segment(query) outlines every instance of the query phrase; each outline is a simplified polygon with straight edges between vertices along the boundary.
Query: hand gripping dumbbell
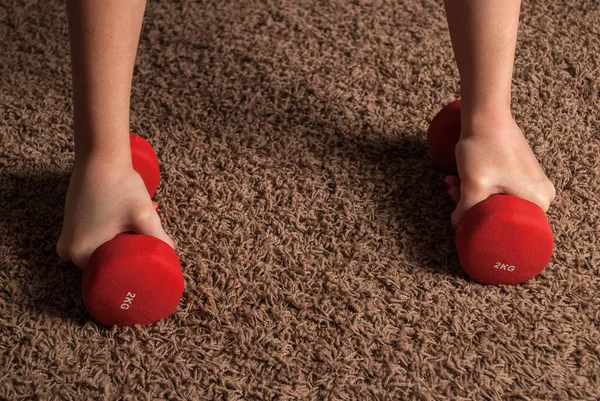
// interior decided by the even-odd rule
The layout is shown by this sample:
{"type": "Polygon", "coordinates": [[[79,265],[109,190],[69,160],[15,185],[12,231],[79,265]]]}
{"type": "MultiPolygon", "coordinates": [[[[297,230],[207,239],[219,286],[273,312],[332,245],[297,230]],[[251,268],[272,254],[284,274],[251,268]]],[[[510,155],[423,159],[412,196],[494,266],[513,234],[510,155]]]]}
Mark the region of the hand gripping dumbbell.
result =
{"type": "MultiPolygon", "coordinates": [[[[549,222],[542,209],[532,202],[511,195],[495,194],[475,205],[464,214],[455,230],[455,242],[460,262],[465,272],[474,280],[481,283],[494,285],[505,284],[520,284],[538,275],[547,265],[551,257],[554,242],[553,235],[549,222]]],[[[460,99],[445,106],[433,119],[428,129],[427,138],[430,155],[438,168],[446,172],[456,172],[455,147],[461,135],[460,99]]]]}
{"type": "MultiPolygon", "coordinates": [[[[123,233],[98,247],[91,257],[83,273],[82,284],[84,302],[88,311],[97,322],[109,326],[126,326],[151,324],[168,316],[175,310],[182,296],[184,284],[181,266],[177,254],[168,244],[152,236],[130,233],[123,233]]],[[[160,177],[158,160],[152,146],[140,136],[130,133],[130,141],[133,167],[143,179],[150,196],[154,196],[160,177]]]]}

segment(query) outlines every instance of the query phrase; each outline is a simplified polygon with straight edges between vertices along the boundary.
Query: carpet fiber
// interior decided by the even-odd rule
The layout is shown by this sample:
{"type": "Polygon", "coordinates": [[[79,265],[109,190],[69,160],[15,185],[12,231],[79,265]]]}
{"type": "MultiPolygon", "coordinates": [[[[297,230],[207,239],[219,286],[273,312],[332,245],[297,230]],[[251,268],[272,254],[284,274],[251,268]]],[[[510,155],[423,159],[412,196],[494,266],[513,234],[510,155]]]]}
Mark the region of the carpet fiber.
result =
{"type": "Polygon", "coordinates": [[[148,4],[134,77],[131,128],[153,143],[162,165],[162,179],[156,198],[165,227],[176,240],[185,275],[186,291],[175,315],[147,328],[106,329],[95,324],[83,308],[80,269],[58,260],[55,251],[73,157],[70,66],[65,7],[61,1],[4,0],[0,6],[0,399],[78,400],[203,399],[251,400],[255,399],[592,400],[600,396],[600,173],[600,14],[597,1],[528,1],[523,4],[513,88],[513,112],[558,193],[548,214],[555,234],[555,253],[542,275],[518,287],[486,287],[470,281],[459,267],[449,222],[452,204],[426,150],[425,133],[428,123],[441,106],[457,97],[459,83],[441,1],[152,1],[148,4]]]}

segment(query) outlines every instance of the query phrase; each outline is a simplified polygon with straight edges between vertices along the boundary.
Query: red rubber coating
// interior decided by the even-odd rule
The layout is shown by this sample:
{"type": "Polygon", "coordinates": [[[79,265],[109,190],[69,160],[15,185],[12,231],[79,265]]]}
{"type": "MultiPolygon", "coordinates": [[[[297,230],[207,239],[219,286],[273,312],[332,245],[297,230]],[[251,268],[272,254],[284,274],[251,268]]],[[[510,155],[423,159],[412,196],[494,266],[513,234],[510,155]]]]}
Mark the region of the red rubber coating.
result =
{"type": "Polygon", "coordinates": [[[153,197],[159,184],[160,174],[158,159],[153,148],[148,142],[138,135],[130,132],[130,143],[132,155],[132,161],[134,170],[138,172],[141,176],[151,197],[153,197]]]}
{"type": "Polygon", "coordinates": [[[447,105],[439,112],[435,116],[430,124],[427,134],[429,152],[437,168],[445,172],[453,173],[457,171],[455,154],[454,150],[460,138],[461,127],[460,110],[460,99],[459,99],[447,105]]]}
{"type": "Polygon", "coordinates": [[[536,276],[544,270],[550,260],[554,245],[553,234],[547,218],[539,206],[526,200],[510,195],[494,195],[470,208],[464,215],[455,231],[455,243],[461,264],[465,272],[474,280],[483,284],[498,285],[513,285],[522,283],[536,276]]]}
{"type": "MultiPolygon", "coordinates": [[[[175,310],[181,298],[184,287],[184,282],[180,262],[174,250],[166,243],[154,237],[132,233],[123,233],[100,246],[92,255],[83,273],[82,285],[84,302],[89,312],[96,321],[107,326],[126,326],[151,324],[168,316],[175,310]]],[[[143,178],[149,193],[153,194],[156,190],[160,176],[157,159],[153,149],[145,140],[135,134],[131,134],[132,161],[135,169],[143,178]]]]}
{"type": "Polygon", "coordinates": [[[168,316],[175,310],[183,293],[184,285],[179,259],[173,249],[166,243],[152,236],[133,234],[121,234],[99,247],[92,255],[83,275],[83,298],[87,309],[96,321],[107,326],[126,326],[151,324],[168,316]]]}
{"type": "MultiPolygon", "coordinates": [[[[463,216],[455,231],[455,241],[458,255],[464,271],[474,280],[483,284],[496,285],[513,285],[522,283],[538,275],[547,265],[552,255],[554,243],[553,234],[548,220],[541,208],[532,202],[510,195],[493,195],[469,209],[463,216]]],[[[444,107],[434,118],[428,130],[428,145],[435,164],[444,171],[456,171],[456,163],[453,151],[460,136],[460,99],[444,107]]]]}

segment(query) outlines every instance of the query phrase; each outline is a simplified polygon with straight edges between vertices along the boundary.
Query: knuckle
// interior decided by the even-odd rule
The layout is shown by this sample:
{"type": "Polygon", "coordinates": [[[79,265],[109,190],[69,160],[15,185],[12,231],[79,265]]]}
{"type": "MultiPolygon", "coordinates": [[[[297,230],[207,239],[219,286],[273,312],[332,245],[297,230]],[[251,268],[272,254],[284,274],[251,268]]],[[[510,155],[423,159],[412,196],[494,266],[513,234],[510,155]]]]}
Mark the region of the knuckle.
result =
{"type": "Polygon", "coordinates": [[[534,197],[533,202],[539,205],[541,209],[545,212],[548,210],[551,201],[549,197],[546,195],[542,193],[537,193],[534,197]]]}
{"type": "Polygon", "coordinates": [[[133,219],[134,223],[147,223],[152,222],[158,218],[158,216],[155,211],[153,207],[147,207],[145,206],[137,208],[133,214],[133,219]]]}
{"type": "Polygon", "coordinates": [[[90,252],[87,248],[85,243],[79,242],[68,241],[61,238],[58,242],[56,246],[56,250],[59,258],[67,262],[71,262],[77,266],[83,268],[86,262],[89,257],[90,252]]]}
{"type": "Polygon", "coordinates": [[[56,252],[60,259],[67,261],[70,259],[68,250],[65,246],[64,241],[61,236],[58,241],[56,245],[56,252]]]}
{"type": "Polygon", "coordinates": [[[553,202],[555,200],[556,196],[556,189],[554,185],[550,183],[549,190],[549,198],[550,202],[553,202]]]}
{"type": "Polygon", "coordinates": [[[553,184],[548,180],[543,184],[545,184],[541,189],[534,194],[532,201],[540,206],[545,212],[549,209],[550,205],[554,200],[556,195],[556,190],[553,184]]]}
{"type": "Polygon", "coordinates": [[[469,176],[465,178],[462,182],[463,188],[470,192],[478,193],[485,192],[493,185],[490,178],[484,175],[479,175],[477,176],[469,176]]]}

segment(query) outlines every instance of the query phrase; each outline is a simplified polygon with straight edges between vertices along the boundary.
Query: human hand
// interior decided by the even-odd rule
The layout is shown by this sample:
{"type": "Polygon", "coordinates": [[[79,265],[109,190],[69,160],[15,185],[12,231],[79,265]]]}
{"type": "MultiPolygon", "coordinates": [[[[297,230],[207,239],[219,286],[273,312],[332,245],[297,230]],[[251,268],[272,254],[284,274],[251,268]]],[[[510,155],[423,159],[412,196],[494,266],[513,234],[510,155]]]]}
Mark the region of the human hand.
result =
{"type": "Polygon", "coordinates": [[[154,236],[175,248],[175,244],[162,227],[160,219],[156,211],[156,205],[151,199],[142,179],[132,166],[130,161],[116,162],[114,158],[94,156],[75,163],[67,193],[62,230],[56,249],[60,258],[66,261],[71,261],[81,269],[85,268],[91,255],[99,246],[124,232],[134,232],[154,236]]]}
{"type": "Polygon", "coordinates": [[[543,171],[519,127],[511,116],[496,118],[487,118],[467,124],[463,121],[460,139],[455,149],[458,176],[447,176],[444,181],[448,189],[448,193],[457,205],[451,217],[453,226],[455,229],[462,217],[471,207],[494,194],[510,194],[537,204],[545,213],[555,197],[555,188],[543,171]]]}

